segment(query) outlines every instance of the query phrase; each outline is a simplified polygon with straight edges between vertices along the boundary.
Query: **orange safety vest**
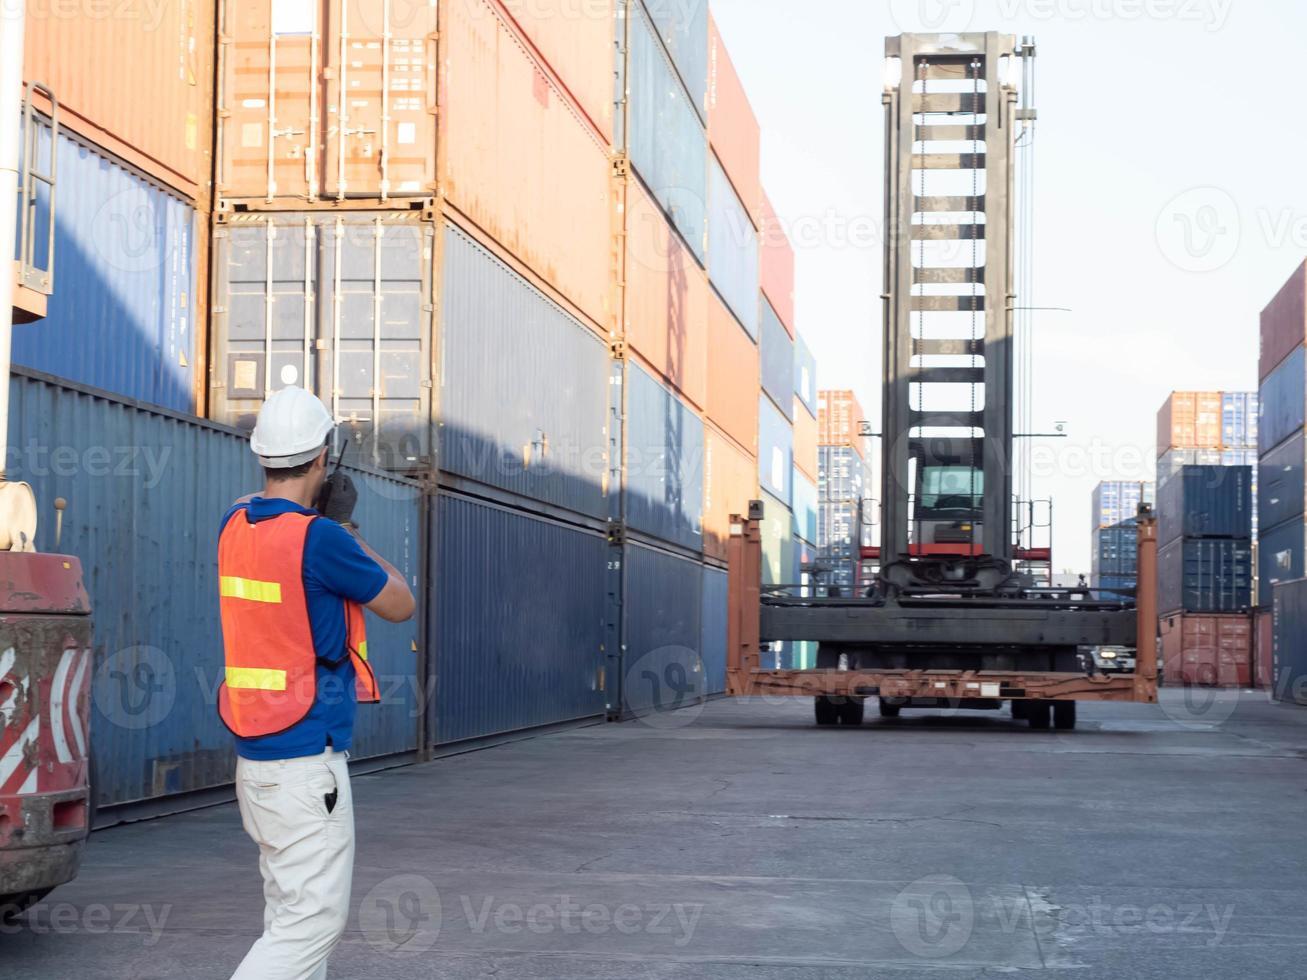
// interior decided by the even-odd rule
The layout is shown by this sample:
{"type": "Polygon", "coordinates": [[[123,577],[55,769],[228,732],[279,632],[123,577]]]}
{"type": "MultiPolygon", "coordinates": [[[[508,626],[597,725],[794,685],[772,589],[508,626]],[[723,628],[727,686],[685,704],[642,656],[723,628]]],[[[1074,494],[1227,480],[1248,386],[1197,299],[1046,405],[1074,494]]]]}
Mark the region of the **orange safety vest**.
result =
{"type": "MultiPolygon", "coordinates": [[[[303,580],[303,562],[308,530],[317,515],[288,513],[252,524],[244,507],[230,517],[219,540],[220,610],[225,652],[225,678],[218,691],[218,708],[223,723],[236,735],[247,739],[285,732],[307,716],[316,699],[316,655],[303,580]]],[[[368,662],[364,613],[361,605],[344,599],[348,653],[356,672],[356,700],[361,703],[380,702],[376,679],[368,662]]]]}

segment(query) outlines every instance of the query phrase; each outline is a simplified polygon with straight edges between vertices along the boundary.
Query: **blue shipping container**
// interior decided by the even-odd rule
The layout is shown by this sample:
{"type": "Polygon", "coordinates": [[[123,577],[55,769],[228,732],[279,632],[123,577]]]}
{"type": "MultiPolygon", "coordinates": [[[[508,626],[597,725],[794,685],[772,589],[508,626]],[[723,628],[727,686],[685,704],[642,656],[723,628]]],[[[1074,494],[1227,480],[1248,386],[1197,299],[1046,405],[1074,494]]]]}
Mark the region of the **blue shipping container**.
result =
{"type": "Polygon", "coordinates": [[[793,473],[793,491],[794,535],[803,541],[815,545],[817,541],[818,523],[817,515],[818,501],[818,490],[816,485],[795,466],[793,473]]]}
{"type": "Polygon", "coordinates": [[[794,344],[768,300],[761,298],[761,335],[760,340],[761,386],[787,419],[793,420],[794,394],[793,388],[794,368],[794,344]]]}
{"type": "Polygon", "coordinates": [[[680,79],[691,96],[697,113],[706,123],[709,64],[708,46],[708,0],[642,0],[642,6],[654,25],[673,61],[680,79]]]}
{"type": "Polygon", "coordinates": [[[868,484],[867,467],[863,457],[850,447],[840,446],[818,446],[818,480],[819,498],[823,501],[855,501],[871,495],[872,491],[868,484]]]}
{"type": "Polygon", "coordinates": [[[1269,527],[1300,518],[1304,512],[1305,496],[1304,472],[1305,448],[1304,432],[1299,431],[1259,461],[1257,473],[1259,510],[1258,519],[1269,527]]]}
{"type": "Polygon", "coordinates": [[[794,348],[794,391],[813,417],[817,418],[817,366],[815,357],[800,334],[796,338],[794,348]]]}
{"type": "Polygon", "coordinates": [[[632,9],[627,87],[630,103],[629,115],[628,152],[632,165],[701,264],[706,258],[706,213],[708,170],[708,141],[703,122],[687,95],[641,6],[632,9]]]}
{"type": "Polygon", "coordinates": [[[441,344],[441,468],[502,489],[596,517],[604,518],[609,510],[604,478],[608,467],[608,434],[609,352],[604,342],[456,227],[448,225],[445,238],[441,344]]]}
{"type": "Polygon", "coordinates": [[[793,449],[793,427],[765,394],[760,396],[759,439],[759,450],[758,461],[761,486],[777,498],[788,508],[792,501],[793,449]]]}
{"type": "Polygon", "coordinates": [[[1273,652],[1272,657],[1273,695],[1278,700],[1307,705],[1307,580],[1302,578],[1277,585],[1273,598],[1273,652]]]}
{"type": "Polygon", "coordinates": [[[703,570],[701,633],[701,655],[704,667],[706,695],[722,694],[726,689],[728,610],[728,576],[725,570],[706,565],[703,570]]]}
{"type": "MultiPolygon", "coordinates": [[[[13,328],[13,362],[137,400],[189,413],[195,407],[195,243],[199,222],[191,206],[126,166],[108,158],[91,145],[61,131],[57,145],[57,177],[53,295],[49,296],[47,318],[13,328]]],[[[38,233],[49,227],[48,201],[43,201],[35,222],[38,233]]],[[[50,131],[42,130],[46,148],[50,131]]]]}
{"type": "Polygon", "coordinates": [[[440,494],[438,506],[438,548],[430,575],[436,591],[434,634],[436,652],[434,714],[429,730],[443,743],[603,715],[607,705],[603,682],[608,546],[604,535],[451,494],[440,494]]]}
{"type": "Polygon", "coordinates": [[[1303,428],[1307,420],[1307,348],[1299,346],[1262,381],[1259,393],[1259,419],[1258,446],[1259,456],[1264,456],[1281,443],[1303,428]]]}
{"type": "Polygon", "coordinates": [[[695,703],[706,695],[707,682],[702,652],[703,566],[697,562],[633,543],[626,548],[625,632],[622,689],[623,715],[662,714],[695,703]]]}
{"type": "Polygon", "coordinates": [[[1162,485],[1157,501],[1159,545],[1165,545],[1179,537],[1217,537],[1250,538],[1252,534],[1252,469],[1247,466],[1185,466],[1179,473],[1162,485]]]}
{"type": "Polygon", "coordinates": [[[1252,607],[1252,549],[1250,540],[1212,538],[1204,539],[1178,538],[1158,550],[1158,608],[1163,614],[1180,611],[1203,613],[1243,612],[1252,607]]]}
{"type": "MultiPolygon", "coordinates": [[[[105,806],[224,786],[233,780],[232,738],[217,717],[213,702],[223,667],[216,559],[220,519],[236,498],[262,487],[262,474],[243,434],[211,423],[102,396],[52,380],[16,373],[11,384],[9,479],[29,481],[44,507],[60,495],[69,501],[59,550],[79,557],[93,605],[95,637],[91,740],[97,771],[97,799],[105,806]]],[[[416,748],[419,697],[414,658],[417,623],[389,624],[368,616],[370,659],[382,682],[383,704],[360,707],[353,750],[356,758],[392,755],[416,748]]],[[[361,495],[356,515],[371,544],[416,585],[422,552],[419,487],[411,481],[350,469],[361,495]]],[[[54,551],[54,520],[42,521],[36,544],[41,551],[54,551]]]]}
{"type": "MultiPolygon", "coordinates": [[[[715,155],[709,155],[708,271],[710,282],[751,337],[757,339],[759,330],[759,238],[751,220],[715,155]]],[[[785,387],[790,388],[791,380],[787,377],[785,387]]]]}
{"type": "Polygon", "coordinates": [[[1280,583],[1302,578],[1305,573],[1304,556],[1304,545],[1307,534],[1302,518],[1298,517],[1276,526],[1259,530],[1258,553],[1259,600],[1264,605],[1270,602],[1274,589],[1280,583]]]}
{"type": "Polygon", "coordinates": [[[704,486],[704,425],[697,415],[673,393],[633,363],[628,373],[626,448],[626,514],[629,525],[663,540],[701,551],[704,486]]]}
{"type": "Polygon", "coordinates": [[[1135,518],[1140,502],[1154,502],[1154,484],[1150,482],[1132,481],[1102,481],[1093,490],[1091,496],[1091,529],[1110,527],[1135,518]]]}
{"type": "Polygon", "coordinates": [[[1258,395],[1254,392],[1223,392],[1222,397],[1222,445],[1225,450],[1248,448],[1256,449],[1257,437],[1258,395]]]}

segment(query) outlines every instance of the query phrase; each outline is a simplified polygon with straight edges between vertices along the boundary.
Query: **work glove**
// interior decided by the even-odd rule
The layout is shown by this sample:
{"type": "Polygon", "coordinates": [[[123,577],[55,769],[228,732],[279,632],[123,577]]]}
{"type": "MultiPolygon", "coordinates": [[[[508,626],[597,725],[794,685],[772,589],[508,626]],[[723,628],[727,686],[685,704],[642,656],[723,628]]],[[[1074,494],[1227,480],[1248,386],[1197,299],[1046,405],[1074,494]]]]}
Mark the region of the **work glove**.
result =
{"type": "Polygon", "coordinates": [[[323,516],[342,524],[350,524],[358,499],[358,492],[349,474],[336,470],[324,483],[320,493],[316,508],[323,516]]]}

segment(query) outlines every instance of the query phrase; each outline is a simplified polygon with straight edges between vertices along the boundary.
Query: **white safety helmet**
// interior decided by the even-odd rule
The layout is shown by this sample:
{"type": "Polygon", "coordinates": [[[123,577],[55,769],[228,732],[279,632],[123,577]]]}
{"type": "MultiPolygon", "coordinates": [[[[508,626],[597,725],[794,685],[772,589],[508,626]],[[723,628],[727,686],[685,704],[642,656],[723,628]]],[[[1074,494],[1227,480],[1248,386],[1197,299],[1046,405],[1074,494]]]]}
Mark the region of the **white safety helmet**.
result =
{"type": "Polygon", "coordinates": [[[313,460],[321,451],[335,426],[332,416],[321,400],[302,387],[288,386],[274,393],[262,406],[249,444],[264,467],[275,469],[291,468],[313,460]]]}

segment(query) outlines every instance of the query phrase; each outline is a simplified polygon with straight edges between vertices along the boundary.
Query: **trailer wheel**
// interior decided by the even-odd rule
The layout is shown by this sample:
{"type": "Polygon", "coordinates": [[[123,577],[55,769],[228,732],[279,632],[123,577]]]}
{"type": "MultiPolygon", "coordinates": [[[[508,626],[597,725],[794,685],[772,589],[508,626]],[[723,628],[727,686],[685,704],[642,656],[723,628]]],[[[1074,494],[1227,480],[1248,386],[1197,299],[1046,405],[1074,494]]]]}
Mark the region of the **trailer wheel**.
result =
{"type": "Polygon", "coordinates": [[[864,698],[847,697],[838,708],[839,724],[847,726],[861,726],[864,719],[864,698]]]}
{"type": "Polygon", "coordinates": [[[1059,730],[1073,730],[1076,726],[1077,713],[1076,709],[1077,701],[1060,700],[1053,703],[1053,723],[1055,728],[1059,730]]]}
{"type": "Polygon", "coordinates": [[[892,703],[883,697],[879,699],[879,715],[883,718],[896,718],[900,716],[902,705],[894,703],[892,703]]]}
{"type": "Polygon", "coordinates": [[[840,708],[827,696],[819,696],[814,699],[815,717],[817,726],[830,726],[835,725],[839,722],[840,708]]]}
{"type": "Polygon", "coordinates": [[[1023,700],[1015,699],[1010,702],[1011,715],[1014,720],[1025,720],[1027,716],[1026,708],[1027,702],[1023,700]]]}
{"type": "Polygon", "coordinates": [[[1052,717],[1052,707],[1049,701],[1041,700],[1026,701],[1025,714],[1032,729],[1041,730],[1046,730],[1050,728],[1052,717]]]}

